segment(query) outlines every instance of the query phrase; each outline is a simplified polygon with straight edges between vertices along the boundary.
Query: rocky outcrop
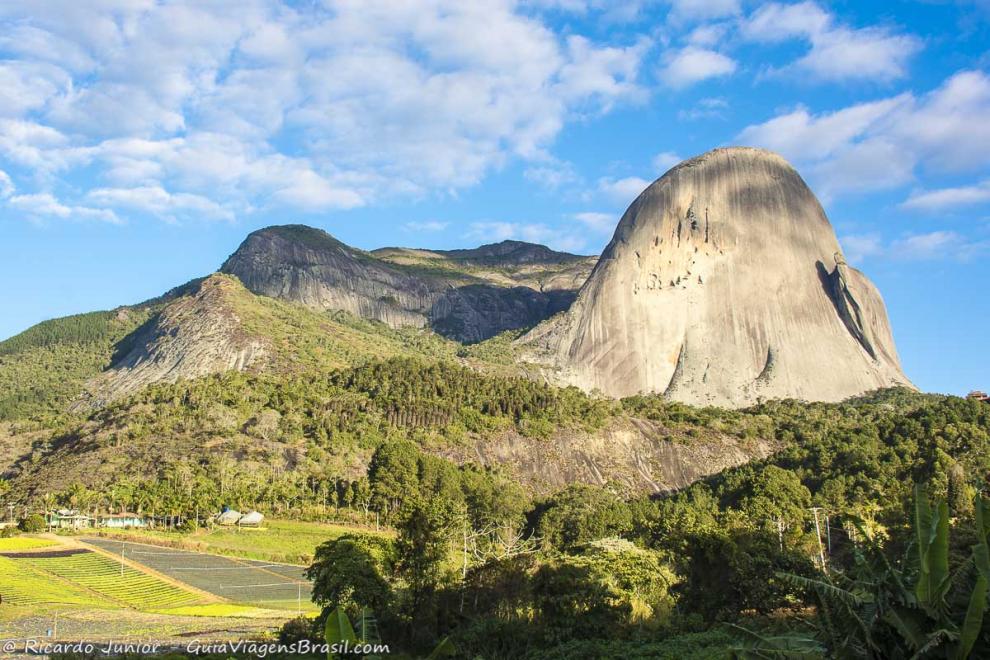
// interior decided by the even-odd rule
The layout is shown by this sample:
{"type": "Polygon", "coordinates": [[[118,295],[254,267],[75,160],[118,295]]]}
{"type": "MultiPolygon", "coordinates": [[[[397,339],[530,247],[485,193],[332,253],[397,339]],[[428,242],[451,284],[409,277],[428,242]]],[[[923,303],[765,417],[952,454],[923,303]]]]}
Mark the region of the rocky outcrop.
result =
{"type": "Polygon", "coordinates": [[[215,275],[184,288],[185,295],[177,298],[121,344],[110,368],[88,384],[86,394],[73,404],[73,409],[96,408],[157,382],[173,382],[233,370],[243,370],[264,360],[269,351],[265,338],[246,333],[235,307],[231,302],[231,290],[239,286],[227,277],[215,275]]]}
{"type": "Polygon", "coordinates": [[[471,250],[436,252],[390,248],[370,253],[351,248],[318,229],[301,226],[271,227],[252,233],[220,269],[237,277],[255,294],[298,302],[317,309],[342,310],[364,318],[377,320],[394,327],[429,327],[446,336],[465,342],[478,342],[506,330],[529,327],[569,306],[592,266],[588,258],[556,252],[542,246],[510,241],[471,250]]]}
{"type": "Polygon", "coordinates": [[[752,460],[765,458],[780,448],[776,441],[764,439],[741,440],[733,436],[711,433],[704,437],[686,437],[652,421],[635,418],[621,418],[595,434],[562,429],[546,440],[527,438],[513,432],[476,440],[468,445],[450,447],[444,455],[460,462],[471,461],[486,465],[507,467],[524,486],[535,492],[550,493],[573,483],[617,486],[628,495],[673,492],[707,476],[752,460]]]}
{"type": "Polygon", "coordinates": [[[902,373],[881,296],[865,276],[844,263],[833,229],[816,198],[795,170],[781,156],[759,149],[733,148],[712,151],[676,166],[649,187],[630,205],[595,269],[569,310],[532,330],[518,342],[532,360],[544,365],[547,378],[616,396],[652,391],[685,403],[737,407],[772,398],[836,401],[877,388],[911,384],[902,373]]]}

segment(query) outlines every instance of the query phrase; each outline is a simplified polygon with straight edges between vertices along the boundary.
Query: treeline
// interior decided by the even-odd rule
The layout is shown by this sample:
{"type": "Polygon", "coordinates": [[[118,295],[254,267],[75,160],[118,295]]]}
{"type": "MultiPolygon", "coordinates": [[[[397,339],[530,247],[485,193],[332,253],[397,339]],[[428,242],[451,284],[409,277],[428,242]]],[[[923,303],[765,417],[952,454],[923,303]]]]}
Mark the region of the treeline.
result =
{"type": "Polygon", "coordinates": [[[116,350],[126,350],[125,338],[149,318],[152,312],[147,308],[129,308],[118,312],[95,312],[46,321],[0,343],[0,421],[28,418],[51,420],[63,414],[66,405],[82,391],[86,381],[98,374],[109,365],[116,350]]]}
{"type": "MultiPolygon", "coordinates": [[[[716,658],[749,642],[733,625],[741,625],[769,639],[807,629],[821,603],[809,581],[860,569],[859,558],[886,559],[904,582],[915,580],[917,570],[910,557],[913,483],[926,483],[933,498],[946,503],[945,523],[953,532],[947,555],[960,585],[972,586],[970,547],[979,534],[974,500],[990,478],[990,407],[981,402],[892,390],[837,404],[771,402],[740,411],[691,408],[650,396],[611,402],[522,380],[487,376],[456,366],[393,360],[323,375],[283,379],[234,373],[173,385],[158,384],[95,415],[87,424],[105,430],[92,441],[134,455],[183,438],[212,450],[170,459],[153,478],[73,488],[50,496],[75,505],[90,498],[165,515],[215,509],[224,504],[284,515],[378,521],[397,530],[396,541],[349,536],[322,546],[312,569],[319,601],[328,610],[341,605],[355,617],[373,610],[385,639],[422,653],[448,634],[465,657],[716,658]],[[575,485],[545,497],[534,497],[502,471],[452,463],[431,453],[468,435],[513,427],[529,433],[538,420],[550,427],[591,426],[628,413],[649,419],[683,437],[721,432],[771,440],[782,449],[769,458],[722,472],[677,493],[627,499],[618,487],[575,485]]],[[[836,642],[818,634],[814,653],[829,653],[836,642]]],[[[978,644],[990,643],[984,623],[978,644]]],[[[961,605],[952,601],[945,609],[957,614],[961,605]]],[[[950,640],[933,645],[942,653],[950,640]]]]}
{"type": "Polygon", "coordinates": [[[6,340],[0,342],[0,356],[13,354],[32,348],[42,348],[65,343],[84,344],[103,343],[117,334],[116,312],[99,311],[49,320],[37,324],[25,331],[6,340]]]}
{"type": "Polygon", "coordinates": [[[977,657],[990,650],[990,624],[966,613],[986,599],[969,549],[990,531],[975,503],[990,474],[990,419],[987,405],[950,397],[928,397],[892,392],[839,405],[769,404],[742,414],[771,417],[775,434],[790,437],[791,446],[770,459],[730,470],[673,495],[625,500],[607,487],[575,485],[546,498],[502,500],[497,492],[489,496],[506,506],[501,515],[473,513],[461,480],[466,470],[441,463],[406,443],[385,443],[375,452],[368,474],[373,503],[398,529],[397,541],[346,537],[320,547],[312,570],[317,600],[329,611],[341,606],[355,618],[374,611],[384,637],[423,652],[447,635],[465,657],[637,658],[788,657],[883,657],[884,649],[897,648],[903,655],[977,657]],[[940,593],[912,596],[926,561],[941,572],[940,593]],[[919,524],[914,483],[925,483],[937,507],[919,524]],[[918,559],[918,537],[945,556],[940,565],[931,552],[918,559]],[[963,634],[969,635],[969,651],[960,646],[963,634]]]}

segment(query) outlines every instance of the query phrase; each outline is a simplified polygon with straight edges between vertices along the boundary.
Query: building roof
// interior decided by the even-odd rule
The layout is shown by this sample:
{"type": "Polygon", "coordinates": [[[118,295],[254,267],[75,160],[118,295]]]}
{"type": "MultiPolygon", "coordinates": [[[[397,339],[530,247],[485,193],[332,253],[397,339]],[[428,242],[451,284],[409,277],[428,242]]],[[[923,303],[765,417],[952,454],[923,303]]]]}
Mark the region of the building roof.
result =
{"type": "Polygon", "coordinates": [[[264,518],[264,515],[256,511],[252,511],[245,514],[238,519],[238,524],[258,524],[262,522],[264,518]]]}

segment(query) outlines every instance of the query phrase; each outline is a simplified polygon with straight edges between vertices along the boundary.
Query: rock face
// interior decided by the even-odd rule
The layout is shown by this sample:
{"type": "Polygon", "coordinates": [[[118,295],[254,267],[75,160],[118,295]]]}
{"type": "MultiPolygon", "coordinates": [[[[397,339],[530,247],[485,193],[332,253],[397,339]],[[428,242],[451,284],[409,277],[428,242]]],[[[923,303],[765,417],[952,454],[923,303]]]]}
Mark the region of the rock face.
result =
{"type": "Polygon", "coordinates": [[[174,382],[180,379],[190,379],[231,370],[243,370],[263,360],[269,351],[265,339],[245,332],[238,314],[231,304],[230,290],[239,285],[227,278],[215,275],[180,288],[183,293],[121,344],[111,367],[88,385],[88,392],[73,405],[73,409],[96,408],[157,382],[174,382]]]}
{"type": "Polygon", "coordinates": [[[271,227],[252,233],[220,270],[236,276],[255,294],[285,299],[319,309],[343,310],[364,318],[382,321],[391,326],[428,326],[442,334],[464,342],[477,342],[506,330],[531,326],[568,307],[594,263],[589,258],[555,252],[543,246],[509,241],[472,250],[443,252],[389,248],[370,253],[351,248],[319,230],[302,226],[271,227]],[[543,280],[554,280],[545,288],[543,280]]]}
{"type": "Polygon", "coordinates": [[[545,365],[549,379],[618,397],[652,391],[689,404],[737,407],[772,398],[836,401],[877,388],[910,384],[901,370],[881,295],[863,274],[845,264],[835,234],[814,194],[785,159],[768,151],[746,148],[717,149],[676,166],[647,188],[628,208],[600,260],[569,311],[538,326],[518,341],[532,359],[545,365]]]}

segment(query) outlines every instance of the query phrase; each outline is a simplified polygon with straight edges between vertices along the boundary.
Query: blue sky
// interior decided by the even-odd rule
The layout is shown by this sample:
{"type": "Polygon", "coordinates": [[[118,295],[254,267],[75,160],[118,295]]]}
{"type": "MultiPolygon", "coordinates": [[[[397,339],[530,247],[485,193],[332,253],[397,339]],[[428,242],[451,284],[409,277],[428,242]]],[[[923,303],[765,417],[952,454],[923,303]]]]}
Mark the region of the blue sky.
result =
{"type": "Polygon", "coordinates": [[[362,249],[394,244],[451,248],[516,237],[586,254],[602,249],[622,212],[642,188],[679,160],[721,145],[743,144],[774,149],[792,161],[822,200],[850,261],[874,279],[886,300],[905,371],[923,390],[959,393],[989,387],[987,282],[990,277],[990,11],[988,2],[754,3],[737,0],[678,0],[611,3],[587,0],[385,2],[373,0],[280,3],[263,1],[163,3],[146,0],[0,2],[0,281],[4,282],[0,337],[8,337],[43,319],[137,302],[216,269],[251,229],[286,222],[311,223],[362,249]]]}

